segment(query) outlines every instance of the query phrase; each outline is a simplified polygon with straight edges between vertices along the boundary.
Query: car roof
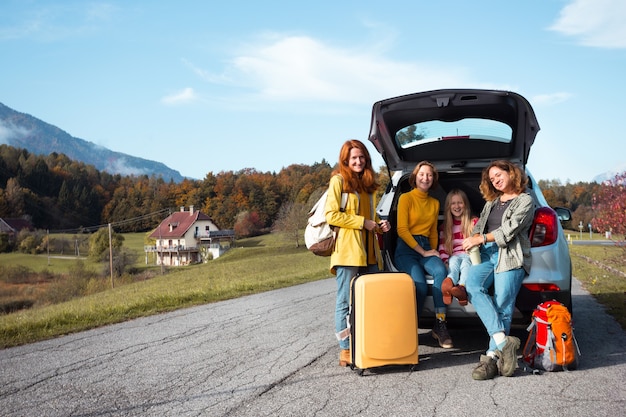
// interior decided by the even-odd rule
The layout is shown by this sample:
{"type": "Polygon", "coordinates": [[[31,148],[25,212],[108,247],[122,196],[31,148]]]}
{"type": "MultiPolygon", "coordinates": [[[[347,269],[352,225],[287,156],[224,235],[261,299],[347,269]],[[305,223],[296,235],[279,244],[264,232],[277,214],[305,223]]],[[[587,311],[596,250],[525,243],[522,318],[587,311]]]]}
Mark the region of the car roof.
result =
{"type": "Polygon", "coordinates": [[[427,160],[434,164],[440,172],[464,171],[473,169],[480,170],[494,160],[504,159],[525,167],[531,147],[540,128],[530,103],[522,96],[511,91],[474,89],[441,89],[405,95],[376,102],[373,106],[369,138],[391,171],[411,171],[419,161],[427,160]],[[489,135],[490,131],[481,126],[489,124],[506,128],[508,135],[489,135]],[[459,124],[463,132],[438,135],[434,130],[454,127],[459,132],[459,124]],[[407,131],[413,133],[413,139],[403,142],[401,138],[407,131]],[[472,127],[461,124],[466,122],[471,123],[472,127]],[[415,135],[416,128],[421,130],[415,135]]]}

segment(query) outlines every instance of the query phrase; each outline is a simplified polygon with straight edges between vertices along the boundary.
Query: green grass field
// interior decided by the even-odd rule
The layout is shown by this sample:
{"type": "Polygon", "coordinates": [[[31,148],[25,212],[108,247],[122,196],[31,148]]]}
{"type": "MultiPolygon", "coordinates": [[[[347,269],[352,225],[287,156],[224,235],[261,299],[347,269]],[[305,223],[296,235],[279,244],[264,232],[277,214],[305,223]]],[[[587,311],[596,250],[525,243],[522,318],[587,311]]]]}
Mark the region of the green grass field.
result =
{"type": "MultiPolygon", "coordinates": [[[[626,266],[624,262],[624,249],[613,247],[579,246],[574,245],[569,247],[572,260],[574,276],[582,282],[584,288],[588,291],[602,304],[606,307],[608,313],[615,317],[623,329],[626,329],[626,266]]],[[[577,309],[574,304],[574,314],[577,309]]]]}
{"type": "MultiPolygon", "coordinates": [[[[315,257],[303,246],[296,248],[294,243],[286,241],[282,235],[271,234],[259,237],[238,240],[233,248],[220,257],[207,263],[168,269],[164,275],[160,275],[160,267],[150,266],[157,275],[152,279],[116,286],[88,296],[61,303],[21,311],[0,316],[0,348],[18,345],[134,318],[227,299],[329,277],[328,258],[315,257]]],[[[24,262],[30,267],[45,264],[47,257],[31,255],[30,260],[13,254],[1,254],[0,262],[24,262]]],[[[143,255],[138,265],[146,266],[143,255]]],[[[125,243],[135,241],[140,239],[128,239],[125,243]]]]}
{"type": "MultiPolygon", "coordinates": [[[[143,234],[126,235],[125,245],[140,255],[135,267],[151,271],[153,278],[133,282],[121,280],[112,289],[108,283],[108,277],[98,278],[98,292],[62,303],[41,306],[0,316],[0,348],[25,344],[91,328],[191,306],[208,303],[326,278],[330,276],[328,269],[329,259],[314,256],[302,245],[298,248],[280,233],[238,240],[232,249],[219,258],[203,264],[167,269],[164,275],[160,275],[160,268],[152,264],[146,267],[143,252],[143,234]]],[[[625,273],[624,250],[616,247],[595,247],[570,245],[575,275],[583,284],[626,329],[626,278],[602,267],[607,265],[625,273]],[[595,260],[598,264],[590,263],[587,258],[595,260]]],[[[50,259],[45,255],[0,254],[0,265],[21,265],[39,271],[67,272],[77,267],[77,259],[50,259]]],[[[84,268],[102,269],[103,265],[84,260],[84,268]]]]}

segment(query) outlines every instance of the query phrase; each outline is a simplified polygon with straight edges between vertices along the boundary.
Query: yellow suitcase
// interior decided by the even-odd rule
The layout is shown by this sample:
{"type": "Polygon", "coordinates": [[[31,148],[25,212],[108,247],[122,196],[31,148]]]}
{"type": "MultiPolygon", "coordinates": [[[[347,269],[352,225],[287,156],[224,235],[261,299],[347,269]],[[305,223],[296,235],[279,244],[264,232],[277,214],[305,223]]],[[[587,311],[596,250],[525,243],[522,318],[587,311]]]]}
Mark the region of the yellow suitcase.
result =
{"type": "Polygon", "coordinates": [[[366,369],[390,365],[411,365],[412,371],[418,363],[418,326],[417,309],[414,282],[408,274],[399,272],[382,272],[355,276],[351,283],[350,332],[350,342],[352,369],[356,369],[361,376],[366,369]]]}

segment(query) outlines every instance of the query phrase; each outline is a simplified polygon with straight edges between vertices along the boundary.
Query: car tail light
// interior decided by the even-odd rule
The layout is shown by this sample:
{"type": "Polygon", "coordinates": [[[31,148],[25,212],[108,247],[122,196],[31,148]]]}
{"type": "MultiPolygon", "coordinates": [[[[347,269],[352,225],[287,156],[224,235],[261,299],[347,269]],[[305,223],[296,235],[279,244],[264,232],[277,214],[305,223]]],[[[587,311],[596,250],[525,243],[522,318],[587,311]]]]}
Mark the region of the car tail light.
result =
{"type": "Polygon", "coordinates": [[[531,247],[538,247],[553,244],[558,239],[558,217],[555,211],[549,207],[542,207],[536,210],[534,219],[530,234],[531,247]]]}
{"type": "Polygon", "coordinates": [[[527,289],[531,291],[537,292],[546,291],[560,291],[560,288],[556,285],[552,283],[533,283],[531,284],[523,284],[523,286],[527,289]]]}

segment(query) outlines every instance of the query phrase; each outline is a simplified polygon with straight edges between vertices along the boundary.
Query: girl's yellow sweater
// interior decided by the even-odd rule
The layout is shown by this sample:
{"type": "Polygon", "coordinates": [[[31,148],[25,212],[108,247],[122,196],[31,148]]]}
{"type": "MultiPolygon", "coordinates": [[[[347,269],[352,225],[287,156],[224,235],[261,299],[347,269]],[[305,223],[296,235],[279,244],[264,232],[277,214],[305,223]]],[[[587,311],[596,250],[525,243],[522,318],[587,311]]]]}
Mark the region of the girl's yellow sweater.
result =
{"type": "Polygon", "coordinates": [[[431,249],[437,249],[438,237],[438,231],[437,227],[440,204],[438,200],[430,196],[426,193],[418,189],[412,189],[411,191],[403,194],[399,197],[397,216],[397,231],[398,235],[409,247],[414,248],[417,244],[414,235],[421,235],[427,237],[430,243],[431,249]]]}

